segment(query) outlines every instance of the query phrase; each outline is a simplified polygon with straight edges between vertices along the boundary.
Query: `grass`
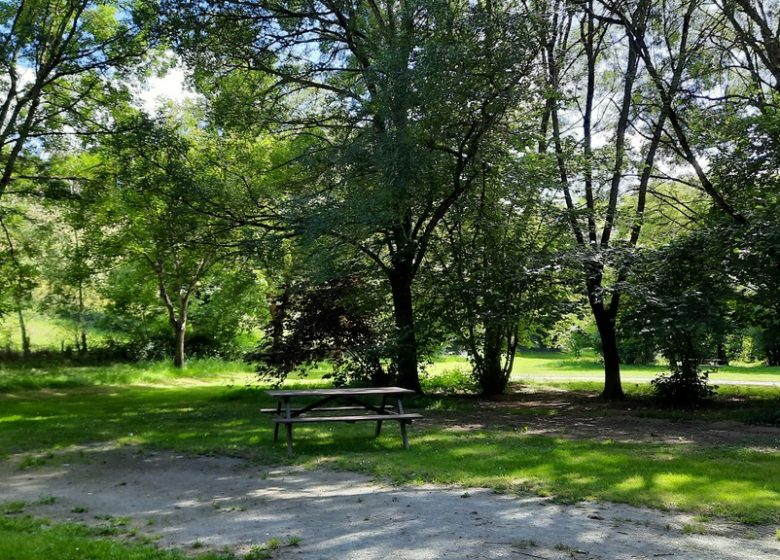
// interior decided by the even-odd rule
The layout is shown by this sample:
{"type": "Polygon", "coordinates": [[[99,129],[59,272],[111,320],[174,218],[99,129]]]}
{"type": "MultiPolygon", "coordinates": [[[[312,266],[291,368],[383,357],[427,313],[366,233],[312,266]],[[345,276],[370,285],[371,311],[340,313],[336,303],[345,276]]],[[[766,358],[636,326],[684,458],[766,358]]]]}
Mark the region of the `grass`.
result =
{"type": "Polygon", "coordinates": [[[780,483],[775,475],[780,454],[739,449],[719,448],[697,449],[692,446],[617,443],[608,441],[576,440],[526,435],[516,432],[496,430],[466,433],[431,430],[414,438],[414,445],[408,453],[397,453],[387,450],[359,449],[353,452],[339,451],[329,458],[318,457],[318,443],[309,439],[305,445],[298,445],[298,453],[317,457],[316,462],[333,464],[341,468],[366,472],[398,482],[430,482],[494,488],[500,491],[549,495],[566,504],[588,498],[661,508],[670,508],[718,515],[751,523],[767,523],[780,521],[780,483]]]}
{"type": "Polygon", "coordinates": [[[59,560],[82,560],[86,559],[101,560],[184,560],[194,558],[201,560],[233,560],[234,556],[210,552],[196,556],[188,555],[178,550],[161,550],[152,546],[103,538],[99,529],[71,523],[53,524],[47,521],[29,517],[19,518],[0,517],[0,558],[16,560],[40,560],[44,558],[55,558],[59,560]]]}
{"type": "MultiPolygon", "coordinates": [[[[412,483],[427,482],[493,488],[500,492],[545,495],[562,504],[586,498],[695,512],[701,516],[684,531],[697,532],[707,530],[702,521],[714,515],[752,523],[780,523],[780,478],[776,476],[780,453],[777,449],[753,449],[749,447],[622,443],[606,440],[535,436],[520,428],[453,430],[434,422],[426,427],[417,424],[411,430],[412,448],[404,452],[397,431],[388,426],[380,439],[371,438],[373,426],[323,424],[296,428],[294,463],[364,472],[384,480],[412,483]]],[[[265,464],[289,464],[283,443],[272,445],[270,418],[258,415],[257,408],[272,405],[261,386],[246,386],[254,377],[244,364],[194,360],[183,373],[162,363],[79,368],[43,367],[34,369],[8,368],[0,369],[0,460],[13,456],[17,468],[32,469],[55,464],[100,461],[101,445],[193,453],[230,455],[265,464]]],[[[53,524],[25,517],[25,502],[10,502],[0,505],[0,559],[37,560],[43,557],[146,560],[235,560],[234,555],[206,552],[193,546],[187,551],[159,550],[133,536],[132,520],[110,518],[91,528],[76,524],[53,524]]],[[[618,412],[683,420],[754,419],[778,414],[778,388],[722,386],[720,403],[709,409],[682,411],[658,409],[651,403],[647,383],[626,383],[629,400],[618,412]]],[[[467,418],[482,407],[474,398],[436,394],[408,403],[425,410],[428,418],[467,418]]],[[[427,391],[468,390],[468,380],[453,371],[456,360],[448,359],[434,365],[434,373],[425,379],[427,391]]],[[[601,388],[599,382],[562,380],[538,382],[532,388],[543,393],[550,387],[587,398],[601,388]]],[[[531,408],[519,401],[508,410],[519,424],[561,414],[555,407],[531,408]]],[[[273,539],[252,549],[243,559],[274,557],[278,548],[300,544],[297,536],[285,540],[273,539]]],[[[304,379],[289,379],[288,387],[327,385],[325,366],[304,379]]],[[[591,413],[608,416],[616,410],[605,405],[591,413]]],[[[41,497],[42,503],[56,501],[55,497],[41,497]]],[[[85,508],[75,507],[74,513],[87,513],[85,508]]]]}
{"type": "MultiPolygon", "coordinates": [[[[311,466],[323,465],[369,473],[380,478],[401,482],[429,482],[492,487],[501,491],[538,493],[566,502],[588,498],[664,508],[674,508],[757,523],[780,522],[780,479],[776,475],[780,452],[733,447],[698,447],[691,445],[641,444],[536,436],[512,428],[464,431],[415,425],[412,430],[412,448],[404,453],[397,432],[389,427],[380,439],[370,438],[374,426],[325,424],[296,428],[296,462],[311,466]]],[[[180,452],[234,455],[269,464],[287,463],[283,445],[271,445],[271,420],[258,414],[257,408],[272,404],[259,387],[226,387],[217,380],[210,384],[196,374],[188,385],[154,386],[99,386],[12,392],[0,396],[0,458],[21,454],[20,464],[29,468],[73,460],[91,461],[94,453],[77,446],[94,443],[174,450],[180,452]]],[[[438,406],[445,398],[426,398],[416,404],[443,411],[428,411],[427,416],[455,414],[467,419],[469,410],[478,405],[472,400],[455,400],[456,406],[438,406]]]]}
{"type": "MultiPolygon", "coordinates": [[[[578,357],[563,353],[551,352],[526,351],[519,353],[515,360],[511,377],[516,380],[536,380],[548,378],[595,378],[599,380],[603,378],[603,366],[595,354],[588,354],[578,357]]],[[[780,383],[780,367],[769,367],[758,364],[744,364],[736,363],[732,365],[718,368],[710,377],[715,384],[720,380],[749,382],[754,381],[765,381],[780,383]]],[[[631,380],[637,379],[647,381],[667,371],[665,365],[621,365],[621,372],[624,379],[631,380]]],[[[467,371],[471,368],[467,359],[460,356],[449,355],[438,358],[429,368],[432,374],[437,375],[455,369],[467,371]]]]}
{"type": "MultiPolygon", "coordinates": [[[[64,346],[74,347],[78,331],[77,325],[74,321],[45,314],[25,311],[25,325],[31,344],[32,350],[60,350],[64,346]]],[[[0,346],[21,349],[21,337],[17,314],[6,315],[0,323],[0,346]]],[[[121,333],[99,329],[92,325],[87,324],[87,335],[90,343],[94,345],[103,343],[110,338],[122,338],[121,333]]]]}
{"type": "Polygon", "coordinates": [[[251,371],[251,366],[241,362],[232,362],[215,359],[198,359],[190,361],[185,369],[178,369],[168,362],[149,362],[110,364],[98,366],[65,366],[54,364],[41,364],[33,368],[23,363],[0,365],[0,392],[42,389],[58,389],[97,386],[158,385],[173,386],[177,385],[190,386],[199,382],[211,385],[218,383],[225,385],[237,384],[241,385],[255,381],[255,376],[251,371]]]}

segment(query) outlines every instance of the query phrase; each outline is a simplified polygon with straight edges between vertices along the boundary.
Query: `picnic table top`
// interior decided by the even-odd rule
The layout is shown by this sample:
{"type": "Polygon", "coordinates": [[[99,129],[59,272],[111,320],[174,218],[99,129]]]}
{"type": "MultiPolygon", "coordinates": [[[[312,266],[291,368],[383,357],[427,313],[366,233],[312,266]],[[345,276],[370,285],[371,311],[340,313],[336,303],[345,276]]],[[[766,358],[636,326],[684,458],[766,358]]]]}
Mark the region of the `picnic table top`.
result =
{"type": "Polygon", "coordinates": [[[338,397],[382,395],[397,395],[416,394],[413,390],[406,389],[399,387],[374,387],[372,388],[347,388],[325,389],[284,390],[270,390],[266,393],[274,398],[291,397],[338,397]]]}

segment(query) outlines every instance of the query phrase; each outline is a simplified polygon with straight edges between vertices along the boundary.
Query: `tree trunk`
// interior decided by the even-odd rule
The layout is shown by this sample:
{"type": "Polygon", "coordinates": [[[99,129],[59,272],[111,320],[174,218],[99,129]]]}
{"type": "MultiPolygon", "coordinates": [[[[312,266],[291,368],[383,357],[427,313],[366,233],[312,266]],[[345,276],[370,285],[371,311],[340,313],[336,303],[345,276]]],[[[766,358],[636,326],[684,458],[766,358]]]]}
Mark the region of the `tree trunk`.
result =
{"type": "Polygon", "coordinates": [[[80,344],[78,344],[79,353],[86,354],[88,350],[87,341],[87,337],[85,329],[85,311],[83,291],[83,284],[79,279],[78,292],[79,318],[80,344]]]}
{"type": "Polygon", "coordinates": [[[773,337],[777,332],[777,330],[773,329],[765,331],[765,351],[767,359],[767,366],[774,367],[780,366],[780,341],[773,337]]]}
{"type": "Polygon", "coordinates": [[[502,365],[502,341],[501,330],[498,326],[489,323],[485,325],[484,344],[482,367],[478,379],[482,395],[487,396],[492,396],[502,394],[506,388],[508,377],[502,365]]]}
{"type": "Polygon", "coordinates": [[[269,297],[269,310],[271,318],[270,322],[271,326],[271,344],[270,351],[277,352],[282,347],[285,324],[290,296],[290,285],[286,283],[284,286],[281,294],[277,296],[269,297]]]}
{"type": "Polygon", "coordinates": [[[31,354],[31,350],[30,339],[26,329],[26,326],[21,305],[19,305],[18,310],[18,317],[21,337],[22,349],[22,354],[24,358],[28,358],[31,354]]]}
{"type": "Polygon", "coordinates": [[[412,292],[411,288],[412,278],[411,267],[400,266],[390,271],[389,276],[393,300],[393,309],[396,328],[396,364],[398,375],[398,384],[402,387],[422,393],[417,366],[417,346],[414,317],[412,292]]]}
{"type": "Polygon", "coordinates": [[[185,362],[185,338],[186,324],[184,321],[180,321],[175,330],[175,345],[174,366],[177,368],[184,368],[185,362]]]}
{"type": "Polygon", "coordinates": [[[608,400],[619,400],[625,397],[622,387],[620,372],[620,363],[614,317],[602,307],[598,306],[592,308],[598,331],[600,336],[604,361],[605,381],[604,389],[602,393],[602,397],[608,400]]]}

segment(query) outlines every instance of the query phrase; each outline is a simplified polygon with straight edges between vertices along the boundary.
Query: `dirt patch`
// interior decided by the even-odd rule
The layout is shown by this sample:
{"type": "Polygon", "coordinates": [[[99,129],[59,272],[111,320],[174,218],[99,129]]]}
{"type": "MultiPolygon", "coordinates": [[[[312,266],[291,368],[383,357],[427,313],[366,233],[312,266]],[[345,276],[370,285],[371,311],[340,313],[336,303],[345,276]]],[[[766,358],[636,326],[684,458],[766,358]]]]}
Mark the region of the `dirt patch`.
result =
{"type": "Polygon", "coordinates": [[[611,504],[558,505],[545,498],[521,498],[496,494],[490,490],[437,487],[396,487],[373,483],[370,479],[353,473],[251,466],[233,458],[197,457],[124,449],[89,451],[77,462],[22,471],[11,461],[0,465],[0,502],[24,500],[26,513],[98,524],[119,518],[137,531],[158,539],[161,546],[228,548],[241,552],[275,538],[283,542],[300,539],[299,546],[284,546],[276,554],[277,558],[366,560],[392,558],[400,560],[529,558],[554,559],[573,558],[614,560],[664,558],[739,560],[778,558],[780,543],[774,539],[774,528],[759,528],[709,521],[699,524],[690,516],[611,504]]]}
{"type": "Polygon", "coordinates": [[[515,388],[512,392],[497,399],[476,401],[467,414],[460,411],[427,412],[423,423],[455,430],[468,430],[494,428],[517,430],[532,434],[577,438],[607,439],[619,442],[640,443],[696,444],[702,446],[738,446],[751,449],[768,450],[780,450],[780,426],[750,425],[732,421],[671,420],[641,416],[644,410],[634,403],[608,403],[589,393],[549,389],[537,390],[526,388],[515,388]]]}

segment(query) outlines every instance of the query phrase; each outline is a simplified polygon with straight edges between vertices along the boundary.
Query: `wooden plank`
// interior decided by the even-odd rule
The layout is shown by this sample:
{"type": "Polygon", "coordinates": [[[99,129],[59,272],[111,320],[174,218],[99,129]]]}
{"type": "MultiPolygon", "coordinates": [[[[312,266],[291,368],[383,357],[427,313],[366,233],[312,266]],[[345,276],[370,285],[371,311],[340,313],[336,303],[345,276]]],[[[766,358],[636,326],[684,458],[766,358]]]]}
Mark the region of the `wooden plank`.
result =
{"type": "MultiPolygon", "coordinates": [[[[367,409],[363,406],[336,406],[332,407],[318,407],[312,411],[335,411],[358,410],[363,410],[367,409]]],[[[262,408],[258,410],[262,413],[274,413],[278,412],[277,408],[262,408]]],[[[303,408],[291,408],[291,412],[295,413],[299,412],[303,408]]],[[[396,408],[391,406],[386,406],[385,409],[387,410],[396,408]]]]}
{"type": "Polygon", "coordinates": [[[286,424],[297,423],[337,422],[377,421],[384,421],[388,420],[395,421],[402,421],[418,419],[423,419],[422,415],[414,413],[405,413],[407,414],[365,415],[339,416],[320,416],[306,417],[286,418],[278,416],[274,418],[274,422],[286,424]]]}
{"type": "Polygon", "coordinates": [[[270,390],[265,392],[273,398],[292,397],[333,397],[344,396],[399,395],[416,394],[411,390],[398,387],[378,387],[376,388],[356,388],[293,390],[270,390]]]}

